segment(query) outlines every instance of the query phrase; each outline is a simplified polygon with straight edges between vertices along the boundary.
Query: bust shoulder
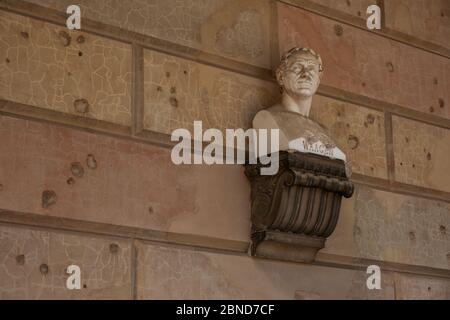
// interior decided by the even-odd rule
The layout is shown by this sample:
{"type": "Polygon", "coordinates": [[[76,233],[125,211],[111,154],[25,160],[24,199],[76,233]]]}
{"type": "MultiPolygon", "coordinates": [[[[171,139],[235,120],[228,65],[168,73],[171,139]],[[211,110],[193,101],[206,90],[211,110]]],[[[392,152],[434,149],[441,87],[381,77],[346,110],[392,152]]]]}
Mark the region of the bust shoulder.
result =
{"type": "Polygon", "coordinates": [[[253,128],[258,129],[264,129],[279,128],[279,126],[275,118],[275,113],[276,115],[277,110],[282,109],[276,105],[269,108],[263,109],[257,112],[252,121],[253,128]]]}

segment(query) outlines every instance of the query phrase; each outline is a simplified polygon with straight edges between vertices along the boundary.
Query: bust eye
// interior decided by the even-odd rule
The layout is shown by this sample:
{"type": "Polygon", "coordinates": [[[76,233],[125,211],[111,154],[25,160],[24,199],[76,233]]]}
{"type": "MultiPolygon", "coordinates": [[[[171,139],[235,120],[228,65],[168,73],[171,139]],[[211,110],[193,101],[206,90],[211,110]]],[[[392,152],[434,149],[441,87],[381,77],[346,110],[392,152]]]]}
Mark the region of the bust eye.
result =
{"type": "Polygon", "coordinates": [[[303,68],[300,66],[295,66],[290,69],[295,73],[299,73],[301,72],[303,68]]]}
{"type": "Polygon", "coordinates": [[[309,64],[307,68],[308,72],[316,72],[316,65],[314,64],[311,64],[310,66],[309,64]]]}

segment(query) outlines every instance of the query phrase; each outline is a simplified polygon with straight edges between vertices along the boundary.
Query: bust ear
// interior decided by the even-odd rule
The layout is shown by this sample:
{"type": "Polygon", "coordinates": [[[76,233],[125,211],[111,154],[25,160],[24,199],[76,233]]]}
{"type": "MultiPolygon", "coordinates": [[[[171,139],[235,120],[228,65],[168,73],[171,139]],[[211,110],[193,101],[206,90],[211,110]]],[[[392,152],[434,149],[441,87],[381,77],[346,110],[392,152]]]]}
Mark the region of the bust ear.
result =
{"type": "Polygon", "coordinates": [[[284,85],[283,80],[283,73],[282,68],[278,67],[275,73],[276,74],[276,78],[279,85],[282,86],[284,85]]]}
{"type": "Polygon", "coordinates": [[[320,71],[319,74],[319,81],[322,79],[323,75],[323,71],[320,71]]]}

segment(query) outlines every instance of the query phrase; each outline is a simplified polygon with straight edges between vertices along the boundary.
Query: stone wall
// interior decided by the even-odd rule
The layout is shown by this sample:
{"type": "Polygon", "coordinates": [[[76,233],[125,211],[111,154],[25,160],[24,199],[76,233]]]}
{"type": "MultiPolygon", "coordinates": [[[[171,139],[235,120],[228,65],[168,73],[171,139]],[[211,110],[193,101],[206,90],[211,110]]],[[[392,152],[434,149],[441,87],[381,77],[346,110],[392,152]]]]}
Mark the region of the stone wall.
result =
{"type": "Polygon", "coordinates": [[[65,8],[72,3],[65,0],[0,0],[0,299],[26,298],[101,299],[218,298],[279,299],[450,299],[450,167],[446,159],[450,154],[450,30],[450,9],[445,1],[388,0],[378,1],[384,12],[383,30],[374,32],[365,29],[365,10],[372,1],[272,0],[113,1],[107,0],[79,1],[82,11],[82,31],[71,31],[65,28],[65,8]],[[191,128],[194,120],[202,120],[205,128],[248,128],[255,112],[274,103],[279,93],[272,73],[281,53],[293,46],[313,46],[323,57],[325,72],[319,92],[314,100],[311,117],[332,132],[340,148],[348,155],[357,189],[353,197],[343,201],[339,224],[314,264],[297,264],[251,258],[247,254],[250,238],[250,187],[240,166],[174,166],[170,159],[170,132],[179,127],[191,128]],[[72,263],[81,266],[83,289],[72,291],[65,289],[65,268],[72,263]],[[382,269],[382,290],[367,290],[365,268],[374,263],[382,269]]]}

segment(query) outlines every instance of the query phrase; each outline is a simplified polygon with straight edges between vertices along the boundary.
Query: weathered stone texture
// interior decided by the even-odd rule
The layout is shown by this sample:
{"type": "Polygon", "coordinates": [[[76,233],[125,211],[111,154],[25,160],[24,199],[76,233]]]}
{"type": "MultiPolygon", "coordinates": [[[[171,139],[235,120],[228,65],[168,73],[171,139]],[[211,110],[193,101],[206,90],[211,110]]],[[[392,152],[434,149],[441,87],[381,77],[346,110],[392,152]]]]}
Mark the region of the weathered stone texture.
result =
{"type": "Polygon", "coordinates": [[[176,232],[247,241],[250,228],[250,188],[241,166],[174,165],[170,157],[170,150],[141,143],[132,142],[55,126],[0,116],[0,182],[3,186],[0,196],[0,208],[46,215],[150,229],[176,232]],[[57,196],[57,202],[47,208],[42,208],[42,194],[44,190],[53,190],[57,196]],[[73,163],[78,163],[85,169],[81,178],[74,177],[71,168],[73,163]],[[88,164],[90,154],[95,157],[97,168],[91,168],[88,164]]]}
{"type": "Polygon", "coordinates": [[[390,273],[383,273],[382,282],[382,290],[375,290],[369,291],[366,286],[367,273],[360,271],[278,262],[241,256],[212,253],[169,247],[156,246],[139,243],[137,252],[138,262],[137,278],[138,294],[138,299],[305,299],[305,294],[316,299],[393,299],[394,294],[392,277],[390,273]]]}
{"type": "MultiPolygon", "coordinates": [[[[250,188],[241,166],[173,165],[170,158],[170,150],[133,142],[80,132],[75,130],[6,117],[0,117],[0,132],[2,139],[0,146],[0,179],[1,189],[0,208],[82,220],[213,237],[234,240],[249,241],[250,223],[250,188]],[[54,190],[58,201],[47,208],[42,208],[42,193],[46,190],[54,190]],[[76,161],[84,167],[84,175],[80,178],[72,177],[71,166],[76,161]],[[94,156],[97,166],[88,166],[89,155],[94,156]]],[[[328,253],[445,268],[449,267],[446,256],[448,252],[449,206],[444,203],[387,193],[358,186],[354,197],[343,202],[342,213],[336,229],[323,251],[328,253]]]]}
{"type": "Polygon", "coordinates": [[[394,279],[395,279],[396,299],[405,300],[450,300],[450,280],[446,279],[437,278],[423,277],[405,274],[395,274],[394,279]]]}
{"type": "Polygon", "coordinates": [[[450,163],[447,158],[450,154],[450,130],[398,117],[393,117],[393,130],[395,165],[395,174],[396,180],[401,182],[450,192],[450,163]]]}
{"type": "Polygon", "coordinates": [[[385,16],[386,26],[420,39],[435,43],[444,47],[450,48],[450,2],[446,0],[384,0],[386,14],[385,16]]]}
{"type": "Polygon", "coordinates": [[[130,243],[122,240],[89,237],[53,232],[31,230],[13,227],[0,226],[0,300],[13,299],[131,299],[130,243]],[[66,283],[69,275],[65,272],[70,265],[76,265],[80,267],[81,273],[81,290],[67,290],[66,283]],[[112,243],[118,246],[117,252],[111,252],[110,247],[112,243]]]}
{"type": "MultiPolygon", "coordinates": [[[[186,60],[150,51],[145,51],[145,112],[144,129],[170,134],[176,128],[186,128],[192,130],[194,120],[202,120],[204,128],[217,128],[221,130],[228,128],[251,128],[251,121],[258,110],[271,106],[275,102],[278,95],[276,86],[271,83],[232,73],[186,60]]],[[[354,172],[382,178],[387,178],[386,169],[384,127],[384,117],[382,113],[320,96],[315,96],[311,117],[323,125],[331,132],[342,149],[348,155],[354,172]],[[358,146],[353,146],[350,141],[354,136],[358,141],[358,146]]]]}
{"type": "MultiPolygon", "coordinates": [[[[372,0],[309,0],[315,3],[329,8],[338,10],[354,16],[360,17],[364,19],[368,16],[366,13],[368,6],[376,4],[376,1],[372,0]]],[[[297,0],[291,0],[293,4],[297,0]]]]}
{"type": "Polygon", "coordinates": [[[308,46],[320,53],[323,59],[325,72],[322,82],[327,85],[344,90],[434,115],[450,118],[450,90],[450,60],[445,58],[372,33],[349,25],[342,25],[335,21],[306,11],[298,8],[279,3],[279,19],[280,51],[284,52],[295,46],[308,46]]]}
{"type": "Polygon", "coordinates": [[[1,11],[0,16],[0,98],[16,102],[33,105],[38,107],[97,119],[128,126],[131,122],[131,51],[130,46],[113,41],[80,32],[74,32],[61,27],[1,11]],[[78,40],[84,36],[84,42],[78,40]]]}
{"type": "MultiPolygon", "coordinates": [[[[446,0],[384,0],[384,10],[385,14],[382,18],[385,22],[386,27],[406,34],[413,37],[440,45],[450,49],[450,3],[446,0]]],[[[368,18],[367,9],[370,5],[377,4],[377,1],[371,0],[308,0],[314,3],[331,9],[336,10],[364,19],[368,18]]],[[[295,4],[300,1],[294,0],[288,0],[289,3],[295,4]]]]}
{"type": "MultiPolygon", "coordinates": [[[[264,67],[270,67],[270,6],[268,0],[189,0],[185,1],[171,0],[157,0],[153,1],[139,0],[118,1],[112,0],[82,0],[77,3],[80,5],[83,17],[165,40],[236,60],[264,67]]],[[[73,3],[69,0],[28,0],[28,1],[65,12],[66,8],[73,3]]]]}
{"type": "Polygon", "coordinates": [[[311,111],[311,118],[325,127],[336,142],[341,150],[346,154],[349,165],[352,171],[356,173],[382,178],[387,178],[386,150],[385,143],[385,132],[384,117],[383,113],[375,111],[349,103],[342,102],[329,98],[321,96],[316,96],[313,100],[313,105],[311,111]]]}
{"type": "Polygon", "coordinates": [[[171,134],[174,129],[181,128],[192,129],[194,120],[202,120],[204,128],[216,128],[222,130],[226,128],[247,128],[251,126],[251,121],[258,110],[273,105],[277,92],[277,87],[272,83],[233,73],[187,60],[159,53],[153,51],[145,50],[145,109],[144,128],[155,131],[171,134]]]}
{"type": "Polygon", "coordinates": [[[429,200],[380,191],[357,185],[354,196],[350,199],[344,199],[341,210],[340,220],[335,231],[326,243],[326,248],[322,252],[386,261],[448,269],[447,255],[450,249],[449,233],[450,223],[450,207],[448,203],[429,200]]]}

